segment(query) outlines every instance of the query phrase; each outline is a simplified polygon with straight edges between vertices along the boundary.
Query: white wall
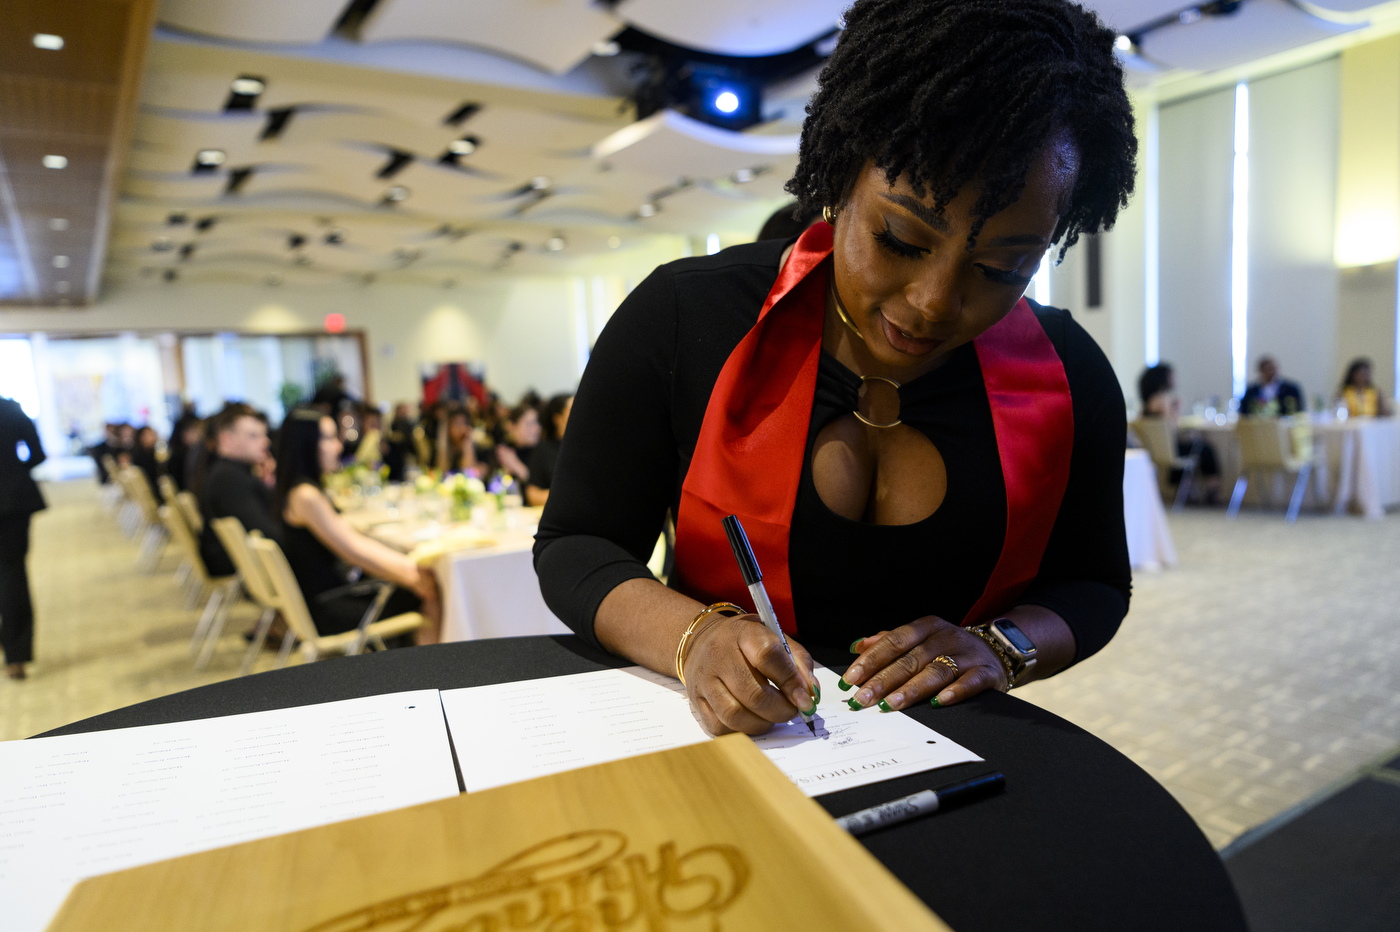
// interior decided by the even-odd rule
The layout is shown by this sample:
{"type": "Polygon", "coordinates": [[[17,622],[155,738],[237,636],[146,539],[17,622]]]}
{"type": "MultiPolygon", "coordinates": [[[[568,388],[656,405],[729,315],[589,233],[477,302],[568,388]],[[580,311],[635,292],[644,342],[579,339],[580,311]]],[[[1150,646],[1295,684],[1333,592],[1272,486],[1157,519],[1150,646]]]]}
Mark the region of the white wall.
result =
{"type": "Polygon", "coordinates": [[[44,332],[54,334],[139,331],[204,330],[270,333],[322,330],[327,313],[344,313],[347,329],[366,331],[371,398],[377,401],[414,400],[421,395],[419,368],[422,363],[461,361],[484,362],[489,382],[509,399],[532,387],[545,395],[575,388],[590,345],[626,292],[658,264],[676,257],[666,245],[621,256],[577,261],[569,270],[578,273],[546,276],[495,276],[465,281],[453,287],[395,284],[276,287],[228,284],[144,285],[111,290],[92,308],[69,310],[0,310],[0,333],[44,332]]]}
{"type": "Polygon", "coordinates": [[[1266,353],[1276,357],[1284,374],[1301,384],[1309,403],[1316,393],[1330,399],[1337,376],[1336,343],[1338,336],[1338,273],[1333,261],[1334,219],[1336,215],[1339,60],[1334,58],[1250,83],[1250,127],[1249,336],[1247,348],[1252,380],[1257,357],[1266,353]]]}
{"type": "MultiPolygon", "coordinates": [[[[1231,334],[1231,237],[1234,91],[1230,88],[1162,107],[1159,112],[1160,306],[1161,359],[1174,365],[1177,391],[1187,405],[1216,396],[1228,400],[1232,393],[1231,334]]],[[[1258,199],[1272,194],[1257,190],[1258,199]]]]}

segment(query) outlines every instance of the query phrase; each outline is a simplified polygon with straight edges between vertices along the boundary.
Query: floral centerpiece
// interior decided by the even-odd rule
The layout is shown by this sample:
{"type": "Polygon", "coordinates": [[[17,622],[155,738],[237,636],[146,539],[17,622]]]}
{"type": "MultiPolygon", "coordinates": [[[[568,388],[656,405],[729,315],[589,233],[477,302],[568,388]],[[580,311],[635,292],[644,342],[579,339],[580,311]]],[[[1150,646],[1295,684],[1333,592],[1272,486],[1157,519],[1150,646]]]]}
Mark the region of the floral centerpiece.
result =
{"type": "Polygon", "coordinates": [[[448,476],[438,487],[439,493],[450,500],[450,515],[454,521],[465,521],[470,519],[472,506],[484,500],[487,494],[487,486],[479,479],[458,473],[448,476]]]}

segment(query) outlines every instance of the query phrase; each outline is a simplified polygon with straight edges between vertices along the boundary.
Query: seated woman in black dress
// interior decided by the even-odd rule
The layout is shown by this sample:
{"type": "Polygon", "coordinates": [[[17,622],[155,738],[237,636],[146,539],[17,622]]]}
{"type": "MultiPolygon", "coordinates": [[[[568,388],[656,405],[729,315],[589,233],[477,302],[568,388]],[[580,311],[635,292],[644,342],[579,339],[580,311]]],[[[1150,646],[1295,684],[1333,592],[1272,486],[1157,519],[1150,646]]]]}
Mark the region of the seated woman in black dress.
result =
{"type": "Polygon", "coordinates": [[[1127,611],[1131,578],[1121,508],[1126,419],[1122,392],[1104,354],[1066,312],[1026,302],[1022,294],[1046,253],[1111,224],[1134,184],[1136,142],[1113,31],[1067,0],[857,0],[809,107],[791,193],[826,216],[794,242],[760,242],[662,266],[629,295],[599,339],[577,394],[534,554],[543,593],[554,612],[584,637],[657,671],[680,675],[707,729],[759,733],[820,701],[807,654],[794,642],[792,660],[753,615],[724,615],[720,601],[750,603],[719,521],[737,513],[748,531],[781,623],[804,644],[849,647],[857,656],[846,674],[857,706],[899,710],[923,701],[943,705],[1055,673],[1101,649],[1127,611]],[[664,587],[644,567],[669,508],[676,518],[675,570],[664,587]]]}
{"type": "Polygon", "coordinates": [[[525,505],[540,506],[546,504],[557,464],[558,456],[572,406],[573,394],[564,393],[551,397],[540,410],[539,419],[542,426],[543,436],[531,455],[528,464],[528,481],[525,486],[525,505]]]}
{"type": "Polygon", "coordinates": [[[349,591],[347,564],[398,586],[382,610],[381,619],[416,610],[424,615],[426,623],[415,632],[416,644],[437,643],[440,628],[441,606],[437,582],[430,569],[418,566],[406,556],[358,532],[337,511],[323,490],[322,475],[337,468],[342,449],[333,419],[313,410],[299,409],[292,412],[280,427],[277,460],[276,502],[284,524],[283,548],[320,635],[327,635],[355,629],[374,598],[373,594],[354,594],[349,591]]]}

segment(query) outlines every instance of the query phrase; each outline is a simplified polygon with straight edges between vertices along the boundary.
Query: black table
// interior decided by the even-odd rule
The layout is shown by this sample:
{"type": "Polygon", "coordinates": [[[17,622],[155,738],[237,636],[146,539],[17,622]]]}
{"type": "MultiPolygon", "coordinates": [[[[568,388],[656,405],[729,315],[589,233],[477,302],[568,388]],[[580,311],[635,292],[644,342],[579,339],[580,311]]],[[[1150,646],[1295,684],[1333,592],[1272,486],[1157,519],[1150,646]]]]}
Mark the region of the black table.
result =
{"type": "MultiPolygon", "coordinates": [[[[996,768],[1006,774],[1006,792],[995,798],[862,837],[866,848],[958,932],[1146,930],[1246,930],[1240,905],[1220,859],[1182,807],[1144,771],[1104,742],[1060,718],[1011,696],[990,692],[950,709],[921,706],[909,714],[984,757],[987,763],[963,764],[816,798],[834,816],[996,768]]],[[[340,658],[222,682],[134,705],[47,732],[56,735],[206,718],[415,689],[465,687],[584,672],[627,664],[570,636],[482,640],[340,658]]],[[[849,655],[814,650],[819,661],[839,671],[851,660],[849,655]]]]}

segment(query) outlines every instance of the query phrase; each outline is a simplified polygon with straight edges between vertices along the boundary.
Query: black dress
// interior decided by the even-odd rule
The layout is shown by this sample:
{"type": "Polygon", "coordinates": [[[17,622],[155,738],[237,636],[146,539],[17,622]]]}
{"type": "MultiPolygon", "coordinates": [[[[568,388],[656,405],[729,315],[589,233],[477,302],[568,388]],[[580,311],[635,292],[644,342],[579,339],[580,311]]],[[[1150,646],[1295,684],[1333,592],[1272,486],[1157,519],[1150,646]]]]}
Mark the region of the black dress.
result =
{"type": "MultiPolygon", "coordinates": [[[[348,575],[348,567],[307,528],[284,524],[282,549],[296,578],[318,632],[322,636],[354,630],[376,597],[373,592],[355,594],[348,575]]],[[[385,619],[421,609],[421,600],[414,592],[398,587],[391,595],[379,617],[385,619]]]]}
{"type": "MultiPolygon", "coordinates": [[[[668,509],[675,511],[712,388],[729,354],[751,327],[776,277],[785,241],[766,241],[660,267],[627,298],[598,340],[576,397],[534,550],[544,600],[576,632],[593,641],[593,615],[606,594],[626,579],[650,577],[646,565],[668,509]]],[[[949,482],[943,503],[927,520],[904,526],[867,525],[835,515],[820,499],[811,480],[814,435],[830,420],[854,409],[858,377],[823,353],[788,552],[799,641],[833,647],[931,614],[959,623],[981,595],[1005,540],[1006,495],[990,409],[974,347],[963,346],[943,366],[901,388],[901,418],[930,438],[943,456],[949,482]]],[[[1032,306],[1066,368],[1075,424],[1070,480],[1037,576],[1018,602],[1045,606],[1064,618],[1076,636],[1076,661],[1097,652],[1113,635],[1127,611],[1131,580],[1123,520],[1122,491],[1126,420],[1121,388],[1103,352],[1064,310],[1032,306]]]]}

